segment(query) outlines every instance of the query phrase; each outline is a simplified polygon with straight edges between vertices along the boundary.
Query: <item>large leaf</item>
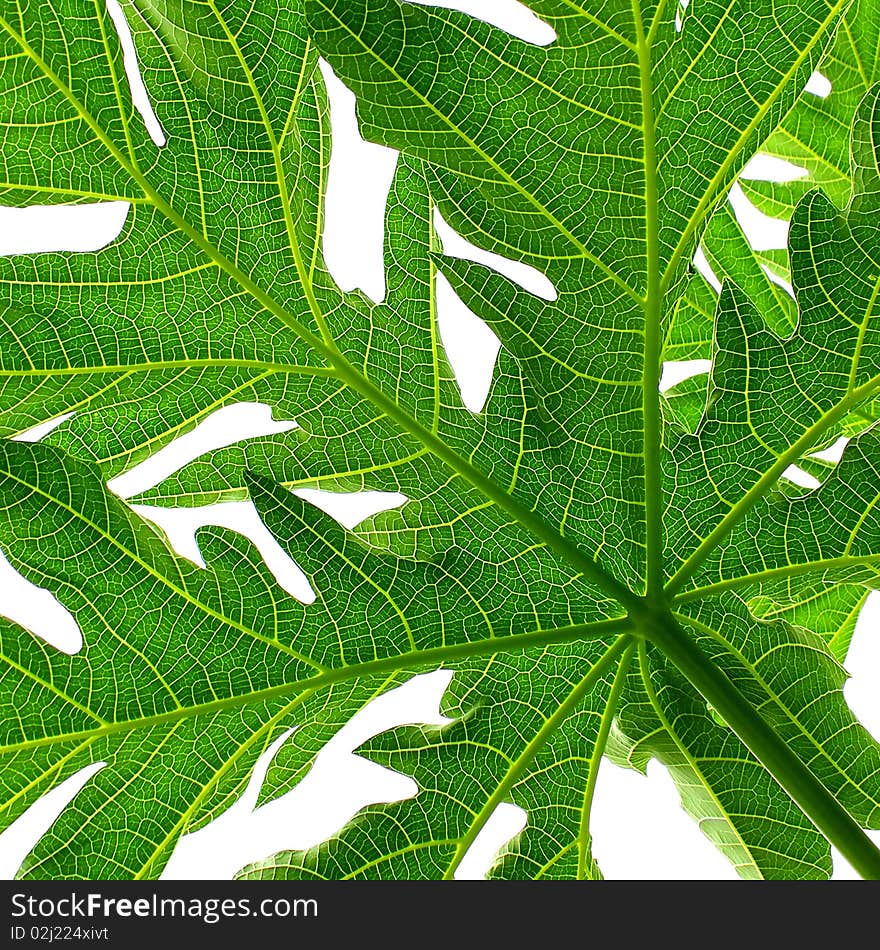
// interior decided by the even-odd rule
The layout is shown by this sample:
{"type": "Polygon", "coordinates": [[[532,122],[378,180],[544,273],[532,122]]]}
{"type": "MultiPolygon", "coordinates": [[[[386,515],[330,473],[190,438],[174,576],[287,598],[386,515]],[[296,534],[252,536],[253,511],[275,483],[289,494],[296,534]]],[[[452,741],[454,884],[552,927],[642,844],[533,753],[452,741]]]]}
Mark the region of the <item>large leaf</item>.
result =
{"type": "Polygon", "coordinates": [[[662,757],[710,836],[747,876],[826,876],[832,840],[867,874],[879,873],[877,854],[858,829],[877,821],[878,746],[848,713],[829,645],[874,577],[880,538],[862,509],[871,437],[816,495],[786,501],[815,522],[816,545],[804,545],[779,512],[763,512],[784,470],[822,442],[842,415],[872,398],[878,385],[869,288],[876,275],[875,98],[867,99],[854,136],[861,169],[848,219],[817,196],[805,199],[792,239],[800,320],[796,337],[779,340],[737,286],[722,295],[710,401],[693,433],[658,393],[663,345],[699,235],[747,159],[792,107],[847,4],[812,0],[767,11],[761,2],[692,4],[676,29],[677,4],[609,1],[590,11],[556,0],[531,3],[558,36],[539,48],[460,13],[401,3],[125,0],[144,78],[168,144],[156,149],[131,106],[113,26],[100,5],[34,3],[0,19],[4,48],[4,199],[11,204],[122,198],[133,204],[122,236],[99,253],[11,257],[0,263],[4,321],[2,415],[7,436],[75,408],[43,446],[6,442],[0,477],[0,541],[16,568],[57,595],[83,628],[84,651],[62,657],[10,623],[3,628],[4,820],[83,764],[105,762],[34,850],[22,870],[33,876],[150,876],[159,873],[180,834],[204,824],[240,792],[255,758],[286,727],[301,726],[277,753],[262,795],[279,796],[301,777],[326,739],[372,697],[414,671],[445,666],[456,673],[443,707],[454,721],[442,729],[409,728],[376,738],[368,753],[418,780],[415,799],[371,809],[317,850],[269,858],[244,876],[451,876],[499,802],[513,800],[528,811],[528,826],[495,862],[496,877],[598,877],[589,824],[599,762],[607,749],[639,766],[648,754],[662,757]],[[305,607],[279,591],[249,544],[225,531],[201,536],[207,569],[188,564],[102,483],[243,393],[300,427],[210,453],[149,492],[149,501],[171,505],[251,496],[265,522],[309,576],[318,600],[305,607]],[[363,133],[402,150],[386,213],[387,298],[377,306],[333,286],[319,254],[329,140],[317,49],[355,90],[363,133]],[[434,282],[437,268],[503,342],[483,412],[465,409],[438,336],[434,282]],[[556,300],[538,299],[486,267],[444,256],[430,224],[434,205],[469,240],[538,268],[555,284],[556,300]],[[287,491],[305,485],[402,491],[409,500],[347,532],[287,491]],[[817,595],[834,597],[834,623],[822,623],[808,605],[817,595]]]}
{"type": "MultiPolygon", "coordinates": [[[[294,549],[320,595],[308,608],[279,590],[250,543],[231,532],[209,529],[199,535],[209,568],[203,571],[172,554],[157,533],[105,490],[93,468],[47,447],[5,442],[2,466],[4,546],[12,562],[34,581],[53,588],[81,625],[87,647],[73,658],[53,651],[9,623],[3,628],[3,814],[7,822],[51,784],[91,762],[108,762],[31,854],[25,869],[33,876],[149,876],[161,870],[179,834],[213,808],[282,729],[302,717],[303,724],[285,754],[313,758],[316,739],[326,741],[362,704],[406,671],[497,650],[475,598],[462,599],[460,582],[428,566],[372,555],[319,514],[280,489],[251,489],[283,543],[294,549]],[[147,793],[152,806],[142,814],[140,802],[147,793]]],[[[550,633],[546,641],[574,639],[587,630],[550,633]]],[[[514,649],[546,642],[517,633],[514,649]]]]}

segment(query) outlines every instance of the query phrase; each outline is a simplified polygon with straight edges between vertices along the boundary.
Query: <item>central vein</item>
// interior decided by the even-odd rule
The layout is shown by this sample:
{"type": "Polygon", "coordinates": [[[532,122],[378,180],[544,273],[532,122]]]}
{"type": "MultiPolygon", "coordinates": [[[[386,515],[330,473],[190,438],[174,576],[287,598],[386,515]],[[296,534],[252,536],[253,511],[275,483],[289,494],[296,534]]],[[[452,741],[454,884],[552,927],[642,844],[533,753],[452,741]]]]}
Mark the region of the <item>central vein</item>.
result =
{"type": "Polygon", "coordinates": [[[643,122],[643,139],[645,182],[645,225],[647,269],[644,310],[645,328],[643,382],[644,444],[645,467],[644,480],[646,507],[646,595],[650,598],[659,597],[664,586],[661,480],[661,444],[662,438],[659,383],[661,370],[661,288],[659,226],[659,208],[654,107],[650,51],[643,26],[639,0],[632,0],[638,54],[643,122]]]}

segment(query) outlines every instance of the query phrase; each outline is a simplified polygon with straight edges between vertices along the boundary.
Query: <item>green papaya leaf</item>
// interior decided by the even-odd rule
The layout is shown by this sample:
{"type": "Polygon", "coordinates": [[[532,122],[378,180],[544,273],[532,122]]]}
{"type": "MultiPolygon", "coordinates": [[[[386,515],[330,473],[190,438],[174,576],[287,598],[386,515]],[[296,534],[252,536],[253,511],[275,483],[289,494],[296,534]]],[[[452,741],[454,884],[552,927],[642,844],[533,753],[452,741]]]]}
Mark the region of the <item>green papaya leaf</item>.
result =
{"type": "Polygon", "coordinates": [[[143,78],[167,142],[157,147],[132,104],[116,31],[103,6],[38,1],[1,14],[2,201],[15,205],[125,200],[131,206],[121,235],[98,252],[16,255],[0,259],[0,547],[23,576],[54,593],[81,626],[83,650],[62,655],[11,621],[1,625],[3,824],[84,765],[102,764],[25,859],[23,877],[157,877],[182,834],[203,826],[242,793],[258,756],[292,728],[272,760],[260,800],[281,796],[301,779],[324,743],[370,700],[420,670],[451,669],[443,727],[408,726],[375,736],[361,752],[416,780],[414,798],[367,808],[328,842],[305,852],[280,852],[242,870],[242,878],[451,878],[500,803],[525,809],[526,828],[496,856],[493,878],[601,878],[592,850],[592,806],[603,756],[641,769],[652,756],[667,764],[687,810],[744,877],[828,877],[832,843],[867,877],[880,877],[880,853],[863,830],[880,825],[880,747],[846,707],[841,666],[860,605],[877,585],[876,434],[861,433],[822,475],[819,489],[795,492],[784,473],[833,441],[854,412],[869,412],[880,385],[874,313],[880,269],[879,92],[864,97],[852,130],[852,198],[845,211],[814,190],[798,200],[789,248],[794,299],[767,287],[761,264],[784,277],[780,256],[756,257],[721,205],[743,166],[796,110],[800,92],[841,23],[847,3],[812,0],[768,10],[758,1],[678,3],[608,0],[587,9],[567,0],[530,2],[557,39],[538,47],[464,13],[391,0],[122,0],[143,78]],[[317,599],[305,606],[280,588],[250,542],[225,529],[200,532],[204,569],[175,554],[163,536],[105,485],[221,407],[248,398],[298,426],[208,452],[136,499],[173,507],[247,498],[311,583],[317,599]],[[330,139],[319,54],[355,92],[364,137],[401,151],[385,215],[386,298],[379,304],[335,287],[320,249],[330,139]],[[466,408],[438,332],[437,273],[502,341],[485,408],[466,408]],[[432,224],[434,210],[473,245],[538,269],[556,289],[552,300],[534,295],[491,268],[445,254],[432,224]],[[399,491],[407,501],[346,530],[290,489],[399,491]],[[710,383],[660,393],[663,360],[704,355],[710,345],[710,383]],[[725,285],[719,297],[694,279],[689,266],[704,232],[725,285]],[[10,438],[72,411],[41,443],[10,438]]]}

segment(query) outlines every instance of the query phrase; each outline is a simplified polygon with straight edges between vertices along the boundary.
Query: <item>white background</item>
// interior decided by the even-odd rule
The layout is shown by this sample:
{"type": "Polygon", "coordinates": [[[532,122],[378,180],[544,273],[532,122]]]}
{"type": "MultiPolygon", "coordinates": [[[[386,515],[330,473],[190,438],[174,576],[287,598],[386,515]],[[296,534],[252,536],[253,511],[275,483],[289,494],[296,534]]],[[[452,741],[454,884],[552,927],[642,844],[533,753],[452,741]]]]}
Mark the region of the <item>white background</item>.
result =
{"type": "MultiPolygon", "coordinates": [[[[261,758],[245,796],[209,827],[181,839],[163,878],[228,878],[244,864],[283,849],[307,847],[325,839],[368,802],[405,798],[416,791],[413,781],[352,755],[350,751],[372,734],[402,722],[439,722],[438,702],[451,674],[441,671],[423,676],[372,703],[329,744],[306,779],[284,797],[256,810],[254,806],[265,769],[284,736],[261,758]]],[[[736,879],[731,865],[716,852],[680,807],[677,793],[664,768],[652,761],[646,777],[602,763],[591,823],[596,857],[608,879],[736,879]]],[[[330,89],[334,139],[327,206],[324,252],[330,271],[344,290],[360,287],[376,301],[383,296],[382,247],[383,209],[395,162],[395,152],[363,141],[357,131],[352,94],[322,65],[330,89]]],[[[113,240],[123,225],[128,206],[120,203],[72,208],[0,209],[0,254],[56,250],[95,250],[113,240]]],[[[187,435],[110,484],[124,498],[153,485],[204,451],[245,437],[290,428],[292,420],[273,421],[268,406],[240,404],[219,410],[187,435]]],[[[249,502],[181,511],[137,508],[162,526],[181,555],[201,562],[192,534],[202,524],[223,524],[241,531],[257,543],[282,585],[306,602],[313,596],[304,577],[263,527],[249,502]]],[[[440,329],[468,406],[478,411],[485,398],[498,343],[492,332],[462,306],[441,278],[438,293],[440,329]]],[[[82,641],[76,623],[54,597],[23,580],[0,555],[0,611],[66,652],[75,652],[82,641]]],[[[878,601],[873,594],[859,621],[847,667],[851,675],[845,690],[850,706],[875,735],[880,735],[878,601]]],[[[97,763],[59,785],[0,835],[0,878],[11,878],[25,855],[62,809],[101,766],[97,763]]],[[[513,0],[464,0],[435,3],[476,14],[534,43],[551,43],[554,32],[513,0]]],[[[483,876],[495,849],[524,826],[525,813],[512,805],[500,805],[457,873],[459,878],[483,876]]],[[[529,268],[476,251],[437,220],[445,251],[487,262],[545,297],[554,293],[547,280],[529,268]]],[[[329,498],[324,492],[302,492],[350,526],[376,509],[403,501],[377,493],[329,498]]],[[[767,247],[785,245],[786,227],[757,213],[735,187],[731,200],[755,244],[767,247]]],[[[752,175],[797,175],[796,169],[758,160],[748,169],[752,175]]],[[[666,366],[664,387],[705,366],[666,366]]],[[[136,82],[135,95],[159,144],[163,136],[136,82]]],[[[835,855],[835,877],[855,877],[849,866],[835,855]]],[[[816,75],[807,89],[827,95],[828,84],[816,75]]],[[[52,428],[51,424],[21,437],[35,440],[52,428]]]]}

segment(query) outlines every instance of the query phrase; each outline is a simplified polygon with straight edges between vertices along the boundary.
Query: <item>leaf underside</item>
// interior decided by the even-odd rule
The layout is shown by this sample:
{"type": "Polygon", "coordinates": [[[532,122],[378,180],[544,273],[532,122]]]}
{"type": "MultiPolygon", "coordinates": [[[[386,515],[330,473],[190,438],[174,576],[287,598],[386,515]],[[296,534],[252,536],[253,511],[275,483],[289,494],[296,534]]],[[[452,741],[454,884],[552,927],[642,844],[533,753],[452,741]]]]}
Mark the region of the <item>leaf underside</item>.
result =
{"type": "Polygon", "coordinates": [[[300,780],[330,737],[371,699],[425,669],[454,671],[442,708],[447,726],[398,728],[372,739],[362,753],[415,779],[420,792],[405,802],[372,806],[319,848],[277,854],[241,871],[242,878],[450,878],[499,803],[525,808],[527,827],[496,856],[493,878],[601,878],[591,847],[591,807],[602,756],[641,770],[652,757],[668,766],[687,811],[744,878],[826,878],[831,872],[829,840],[651,638],[652,624],[674,623],[861,828],[880,828],[880,748],[843,701],[843,663],[859,609],[878,581],[880,454],[871,410],[880,384],[880,339],[874,317],[880,285],[880,96],[874,87],[879,18],[867,2],[730,3],[530,1],[557,38],[542,48],[457,11],[385,0],[120,0],[165,144],[157,147],[132,103],[117,32],[102,2],[32,0],[0,12],[0,202],[12,206],[128,201],[124,231],[100,252],[4,256],[0,269],[0,545],[15,569],[57,597],[79,623],[85,646],[67,657],[10,621],[0,621],[0,816],[5,827],[47,791],[88,764],[103,763],[24,861],[22,877],[158,877],[181,835],[204,825],[240,796],[258,756],[294,725],[268,770],[260,801],[281,796],[300,780]],[[246,498],[308,577],[317,599],[305,606],[279,587],[251,542],[224,528],[198,532],[206,568],[196,568],[106,484],[226,404],[257,400],[297,427],[208,452],[133,500],[175,508],[246,498]],[[385,215],[385,299],[377,304],[334,285],[320,253],[331,136],[319,54],[355,93],[363,136],[400,151],[385,215]],[[435,283],[438,272],[502,342],[487,403],[479,414],[466,409],[438,332],[435,283]],[[809,176],[787,185],[746,182],[749,196],[791,223],[787,253],[753,252],[723,199],[757,149],[803,164],[809,176]],[[483,265],[445,255],[432,223],[434,210],[474,245],[537,268],[557,290],[548,302],[483,265]],[[303,487],[402,492],[407,502],[347,530],[291,491],[303,487]],[[660,396],[663,360],[712,358],[711,373],[660,396]],[[798,95],[819,61],[835,87],[826,101],[798,95]],[[719,296],[690,267],[699,242],[724,285],[719,296]],[[797,491],[784,475],[795,464],[819,476],[820,488],[797,491]],[[34,445],[13,437],[66,413],[73,414],[34,445]],[[841,435],[853,436],[837,465],[811,458],[841,435]],[[791,281],[793,297],[766,277],[791,281]]]}

